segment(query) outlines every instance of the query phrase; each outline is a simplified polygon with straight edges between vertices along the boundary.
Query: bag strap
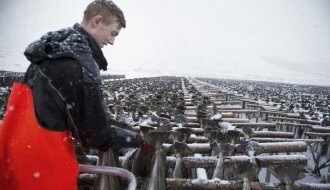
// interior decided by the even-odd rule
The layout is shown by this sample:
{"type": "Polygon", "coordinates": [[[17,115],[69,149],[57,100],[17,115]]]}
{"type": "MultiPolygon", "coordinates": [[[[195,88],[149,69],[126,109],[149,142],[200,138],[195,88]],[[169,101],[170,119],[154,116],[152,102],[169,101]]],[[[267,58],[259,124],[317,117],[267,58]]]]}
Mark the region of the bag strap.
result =
{"type": "Polygon", "coordinates": [[[65,114],[68,126],[71,131],[74,138],[74,139],[79,142],[75,142],[75,144],[80,143],[81,141],[79,137],[77,128],[75,124],[71,114],[69,110],[70,105],[66,102],[64,98],[60,92],[52,83],[50,79],[39,67],[39,66],[34,64],[33,69],[32,67],[34,73],[32,78],[31,79],[27,81],[25,77],[24,82],[28,84],[32,89],[34,84],[36,77],[37,79],[37,77],[39,73],[42,78],[46,79],[51,89],[55,91],[59,98],[54,98],[54,102],[55,100],[59,105],[64,102],[65,106],[65,114]]]}

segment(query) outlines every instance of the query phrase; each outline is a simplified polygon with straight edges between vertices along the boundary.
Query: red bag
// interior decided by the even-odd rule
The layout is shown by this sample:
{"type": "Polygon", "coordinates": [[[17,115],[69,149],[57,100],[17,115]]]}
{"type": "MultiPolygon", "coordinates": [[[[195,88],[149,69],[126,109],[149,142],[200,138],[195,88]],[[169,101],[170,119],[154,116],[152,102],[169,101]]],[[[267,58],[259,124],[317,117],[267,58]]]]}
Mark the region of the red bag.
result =
{"type": "Polygon", "coordinates": [[[0,128],[0,190],[33,190],[37,189],[44,190],[48,189],[61,190],[77,190],[77,180],[79,172],[79,166],[75,156],[74,144],[72,140],[70,131],[60,132],[49,131],[41,127],[38,123],[35,114],[31,89],[27,85],[19,83],[15,83],[9,100],[5,117],[0,128]]]}

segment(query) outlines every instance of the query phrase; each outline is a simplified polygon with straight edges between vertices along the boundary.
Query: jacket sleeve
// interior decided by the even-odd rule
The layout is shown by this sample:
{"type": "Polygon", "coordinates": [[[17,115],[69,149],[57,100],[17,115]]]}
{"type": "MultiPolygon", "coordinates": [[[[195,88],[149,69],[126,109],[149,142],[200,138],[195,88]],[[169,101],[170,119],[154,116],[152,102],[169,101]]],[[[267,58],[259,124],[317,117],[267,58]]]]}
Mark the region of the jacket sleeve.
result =
{"type": "Polygon", "coordinates": [[[133,147],[139,147],[139,136],[137,133],[126,130],[115,126],[110,123],[105,112],[102,102],[101,91],[100,87],[96,84],[88,84],[84,83],[81,87],[80,96],[82,103],[80,109],[81,116],[80,119],[80,123],[76,124],[79,126],[79,135],[84,144],[91,147],[105,149],[110,148],[133,147]]]}
{"type": "Polygon", "coordinates": [[[52,60],[50,64],[42,64],[41,68],[46,72],[48,76],[52,81],[53,85],[58,89],[69,105],[72,118],[77,128],[78,134],[83,145],[85,147],[95,148],[105,150],[109,148],[134,147],[138,147],[140,144],[140,138],[138,134],[124,129],[119,128],[111,124],[107,118],[102,102],[102,92],[100,87],[98,84],[90,83],[85,83],[82,79],[82,70],[80,65],[75,59],[63,58],[62,59],[52,60]]]}

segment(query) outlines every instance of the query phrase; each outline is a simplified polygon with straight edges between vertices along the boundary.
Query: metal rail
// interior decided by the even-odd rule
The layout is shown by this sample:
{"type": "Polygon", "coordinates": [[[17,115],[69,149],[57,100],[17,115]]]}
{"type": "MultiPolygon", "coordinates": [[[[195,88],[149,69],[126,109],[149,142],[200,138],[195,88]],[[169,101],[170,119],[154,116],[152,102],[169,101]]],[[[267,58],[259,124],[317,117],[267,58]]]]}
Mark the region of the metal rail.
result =
{"type": "Polygon", "coordinates": [[[135,190],[137,185],[136,179],[134,175],[130,171],[120,168],[116,167],[100,166],[96,166],[79,164],[80,168],[80,172],[91,173],[99,174],[103,174],[114,175],[126,178],[129,181],[128,190],[135,190]]]}

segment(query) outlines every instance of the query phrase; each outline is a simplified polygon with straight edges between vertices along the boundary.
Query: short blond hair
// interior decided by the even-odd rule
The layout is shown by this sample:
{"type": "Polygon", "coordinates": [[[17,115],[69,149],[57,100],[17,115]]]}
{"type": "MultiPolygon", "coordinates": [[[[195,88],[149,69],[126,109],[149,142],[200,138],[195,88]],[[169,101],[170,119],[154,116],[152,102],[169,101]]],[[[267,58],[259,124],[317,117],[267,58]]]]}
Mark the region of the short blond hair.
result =
{"type": "Polygon", "coordinates": [[[121,9],[115,4],[110,0],[95,0],[87,6],[86,10],[84,11],[84,15],[83,19],[86,23],[87,22],[93,17],[97,15],[101,15],[104,19],[103,21],[104,23],[109,24],[114,20],[118,21],[124,29],[126,26],[126,21],[123,13],[121,9]]]}

